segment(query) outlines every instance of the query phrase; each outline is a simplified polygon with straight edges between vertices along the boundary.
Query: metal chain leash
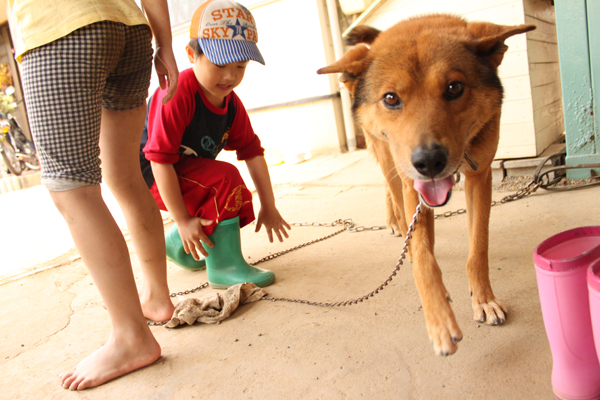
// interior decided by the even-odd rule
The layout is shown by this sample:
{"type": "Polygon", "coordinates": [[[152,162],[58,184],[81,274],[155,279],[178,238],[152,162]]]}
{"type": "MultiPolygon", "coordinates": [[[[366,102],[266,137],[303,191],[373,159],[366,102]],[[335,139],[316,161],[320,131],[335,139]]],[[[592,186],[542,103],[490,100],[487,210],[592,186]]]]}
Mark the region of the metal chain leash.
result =
{"type": "MultiPolygon", "coordinates": [[[[368,294],[357,299],[341,302],[332,303],[314,302],[300,299],[276,298],[265,296],[260,300],[282,301],[299,303],[318,306],[342,306],[356,304],[372,297],[388,285],[399,270],[402,265],[407,253],[411,234],[415,229],[419,214],[421,213],[421,202],[417,206],[415,214],[406,234],[403,250],[393,272],[390,275],[380,286],[368,294]]],[[[303,226],[332,227],[343,225],[342,229],[322,237],[270,255],[249,264],[253,266],[274,259],[290,252],[307,246],[327,239],[346,231],[354,233],[386,229],[386,226],[373,226],[367,227],[363,226],[355,227],[354,222],[350,219],[338,219],[330,223],[321,223],[317,222],[307,223],[292,223],[291,226],[303,226]]],[[[208,287],[210,283],[204,282],[198,287],[188,290],[170,293],[170,297],[183,296],[208,287]]],[[[148,326],[163,326],[168,322],[147,321],[148,326]]]]}
{"type": "MultiPolygon", "coordinates": [[[[340,225],[344,228],[330,234],[267,256],[249,264],[254,266],[263,262],[269,261],[291,252],[307,246],[330,238],[346,231],[353,233],[358,233],[366,231],[374,231],[387,229],[386,225],[368,226],[361,226],[355,227],[352,219],[338,219],[330,223],[312,222],[292,223],[291,226],[304,227],[308,226],[319,227],[334,227],[340,225]]],[[[416,222],[418,214],[421,214],[421,203],[419,203],[416,212],[410,225],[405,240],[405,244],[396,267],[388,279],[379,287],[374,291],[367,295],[355,300],[335,303],[327,303],[311,302],[304,300],[295,300],[279,298],[276,300],[281,300],[313,305],[343,305],[354,304],[367,298],[371,297],[385,287],[396,273],[401,265],[408,247],[408,240],[416,222]]],[[[491,207],[508,202],[518,200],[528,196],[535,192],[543,184],[534,180],[524,188],[497,201],[492,201],[491,207]]],[[[208,287],[210,283],[204,282],[198,287],[188,290],[170,293],[170,296],[173,297],[186,295],[208,287]]],[[[442,214],[435,214],[434,219],[445,218],[467,213],[466,209],[462,208],[455,211],[449,211],[442,214]]],[[[264,297],[264,299],[275,301],[273,298],[264,297]]],[[[162,323],[149,323],[159,325],[162,323]]]]}
{"type": "MultiPolygon", "coordinates": [[[[534,179],[524,188],[519,190],[512,194],[508,195],[504,197],[498,201],[491,201],[491,207],[492,207],[509,202],[519,200],[524,198],[532,194],[542,186],[542,182],[538,182],[534,179]]],[[[448,211],[441,214],[435,214],[434,219],[446,218],[451,217],[457,215],[464,214],[468,211],[464,208],[453,211],[448,211]]]]}
{"type": "MultiPolygon", "coordinates": [[[[343,225],[343,228],[337,231],[327,235],[276,253],[271,254],[256,261],[248,264],[254,266],[263,262],[272,260],[293,251],[330,238],[346,231],[353,233],[357,233],[367,231],[373,231],[382,230],[387,228],[385,225],[373,226],[368,227],[364,226],[355,227],[352,219],[338,219],[330,223],[313,222],[293,223],[289,224],[292,226],[334,227],[339,225],[343,225]]],[[[205,282],[198,287],[188,290],[170,293],[170,297],[173,297],[186,295],[208,287],[209,283],[205,282]]]]}
{"type": "Polygon", "coordinates": [[[287,302],[298,303],[315,306],[332,307],[352,305],[365,301],[374,296],[384,289],[392,280],[397,274],[402,266],[407,253],[408,252],[409,242],[412,237],[412,234],[418,221],[418,217],[421,212],[422,205],[420,201],[406,233],[403,249],[393,271],[381,285],[371,292],[361,297],[350,300],[338,302],[320,302],[297,299],[293,299],[282,297],[276,297],[266,296],[260,299],[262,300],[277,301],[283,301],[287,302]]]}
{"type": "MultiPolygon", "coordinates": [[[[318,306],[338,306],[353,305],[368,299],[376,294],[388,285],[399,270],[402,265],[407,253],[411,234],[414,230],[420,213],[422,205],[420,201],[407,232],[401,255],[392,273],[383,284],[369,294],[353,300],[332,303],[283,298],[274,298],[266,296],[260,300],[283,301],[292,302],[318,306]]],[[[529,196],[535,192],[541,187],[545,189],[559,181],[555,180],[551,182],[548,176],[546,183],[542,176],[547,175],[555,170],[562,170],[572,168],[595,168],[600,167],[600,164],[560,167],[554,168],[541,174],[542,168],[549,159],[557,157],[558,154],[549,157],[542,161],[536,170],[532,181],[524,188],[504,197],[498,201],[492,201],[491,207],[522,199],[529,196]]],[[[331,235],[329,237],[347,230],[354,232],[361,232],[367,230],[375,230],[386,229],[386,226],[358,227],[354,228],[352,223],[348,228],[331,235]]],[[[454,211],[449,211],[442,214],[435,214],[433,219],[446,218],[456,215],[464,214],[468,211],[465,208],[454,211]]],[[[265,261],[315,242],[326,239],[322,238],[286,251],[279,253],[270,258],[269,257],[259,260],[259,262],[265,261]]],[[[293,224],[300,226],[328,226],[327,224],[317,223],[305,223],[301,224],[293,224]]],[[[343,220],[345,224],[352,220],[343,220]]],[[[338,224],[342,220],[337,220],[338,224]]]]}
{"type": "MultiPolygon", "coordinates": [[[[525,187],[512,194],[506,196],[498,201],[492,201],[491,206],[495,206],[509,202],[522,199],[537,191],[540,187],[546,190],[570,190],[593,186],[600,184],[598,176],[592,176],[589,183],[577,185],[566,185],[560,189],[551,187],[557,184],[563,179],[565,171],[569,169],[595,169],[600,168],[600,163],[592,164],[554,166],[542,171],[548,161],[552,161],[553,165],[556,160],[560,160],[566,154],[563,152],[558,152],[543,159],[538,165],[534,173],[532,181],[525,187]],[[549,178],[551,173],[555,175],[554,178],[549,178]]],[[[453,211],[448,211],[441,214],[434,214],[435,219],[451,217],[457,215],[464,214],[468,211],[463,208],[453,211]]]]}
{"type": "MultiPolygon", "coordinates": [[[[421,201],[417,207],[411,223],[406,234],[403,249],[394,269],[387,279],[378,287],[368,294],[353,300],[338,302],[319,302],[297,299],[292,299],[280,297],[276,298],[267,295],[260,300],[283,301],[310,305],[331,307],[353,305],[373,297],[387,286],[400,270],[407,253],[412,233],[415,229],[422,206],[421,201]]],[[[525,187],[512,194],[508,195],[497,201],[492,201],[491,207],[522,199],[531,195],[541,187],[547,189],[558,182],[557,177],[552,180],[547,175],[552,172],[562,171],[573,168],[599,168],[600,164],[555,167],[541,173],[541,169],[547,161],[560,155],[556,153],[542,161],[535,172],[533,180],[525,187]],[[546,181],[543,180],[546,175],[546,181]]],[[[322,223],[318,222],[292,223],[292,226],[334,227],[343,224],[343,228],[331,234],[270,255],[249,264],[253,266],[274,259],[290,252],[327,239],[346,231],[354,233],[387,229],[385,225],[367,227],[363,226],[355,227],[352,219],[338,219],[330,223],[322,223]]],[[[434,219],[446,218],[467,213],[465,207],[454,211],[448,211],[441,214],[435,214],[434,219]]],[[[193,289],[171,293],[171,297],[186,295],[208,287],[210,283],[206,282],[193,289]]],[[[149,325],[158,326],[166,324],[166,322],[148,322],[149,325]]],[[[587,187],[597,183],[580,186],[587,187]]]]}
{"type": "Polygon", "coordinates": [[[170,298],[171,297],[181,296],[196,292],[197,291],[205,288],[209,286],[209,284],[208,282],[204,282],[204,283],[197,287],[192,289],[178,292],[174,292],[170,294],[170,298]]]}
{"type": "Polygon", "coordinates": [[[289,225],[294,226],[308,226],[329,227],[333,227],[339,225],[343,225],[343,228],[335,232],[325,236],[296,246],[267,256],[255,262],[248,263],[253,266],[263,262],[271,260],[293,251],[304,247],[327,239],[337,235],[345,231],[350,231],[353,229],[354,223],[351,219],[339,219],[331,223],[321,223],[317,222],[309,223],[293,223],[289,225]]]}

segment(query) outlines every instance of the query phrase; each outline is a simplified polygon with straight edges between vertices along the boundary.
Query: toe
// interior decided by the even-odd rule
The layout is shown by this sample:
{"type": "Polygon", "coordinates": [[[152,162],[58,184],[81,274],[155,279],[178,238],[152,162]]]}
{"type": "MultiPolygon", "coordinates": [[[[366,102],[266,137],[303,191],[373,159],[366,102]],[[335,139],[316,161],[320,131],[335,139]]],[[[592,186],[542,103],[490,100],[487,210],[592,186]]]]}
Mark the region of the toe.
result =
{"type": "Polygon", "coordinates": [[[489,325],[498,325],[503,324],[506,320],[506,308],[502,304],[502,303],[495,298],[491,298],[486,301],[476,302],[478,301],[473,301],[474,320],[475,320],[481,323],[485,323],[489,325]]]}
{"type": "Polygon", "coordinates": [[[77,377],[72,383],[69,388],[71,390],[82,390],[86,388],[81,384],[85,381],[85,378],[83,377],[77,377]]]}
{"type": "Polygon", "coordinates": [[[68,371],[70,372],[65,373],[60,376],[61,382],[61,386],[66,389],[69,389],[72,383],[75,379],[75,377],[73,371],[68,371]]]}
{"type": "Polygon", "coordinates": [[[450,330],[445,330],[432,340],[434,348],[434,352],[440,356],[446,356],[454,354],[458,349],[457,343],[462,340],[463,336],[461,331],[457,327],[450,330]]]}

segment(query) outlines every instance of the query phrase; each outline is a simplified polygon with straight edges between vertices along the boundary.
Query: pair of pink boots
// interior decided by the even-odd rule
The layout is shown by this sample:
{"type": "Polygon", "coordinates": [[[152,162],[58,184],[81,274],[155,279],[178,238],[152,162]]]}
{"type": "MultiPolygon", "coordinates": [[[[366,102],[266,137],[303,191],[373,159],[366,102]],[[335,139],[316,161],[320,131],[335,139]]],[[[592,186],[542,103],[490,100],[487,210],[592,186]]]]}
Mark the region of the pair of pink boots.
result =
{"type": "Polygon", "coordinates": [[[556,398],[562,400],[600,400],[600,226],[590,226],[565,231],[549,238],[538,245],[533,254],[544,324],[549,341],[553,360],[552,383],[556,398]]]}

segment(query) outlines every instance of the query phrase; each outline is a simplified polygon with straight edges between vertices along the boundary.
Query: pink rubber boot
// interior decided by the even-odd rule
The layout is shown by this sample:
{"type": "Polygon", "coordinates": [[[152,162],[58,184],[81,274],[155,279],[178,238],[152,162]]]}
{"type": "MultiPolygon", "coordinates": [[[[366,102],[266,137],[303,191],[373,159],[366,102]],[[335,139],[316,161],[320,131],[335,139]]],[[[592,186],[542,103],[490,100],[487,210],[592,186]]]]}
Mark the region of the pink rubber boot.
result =
{"type": "Polygon", "coordinates": [[[553,360],[552,381],[555,396],[562,400],[593,400],[600,399],[600,366],[595,349],[590,313],[590,304],[586,277],[588,268],[592,262],[600,258],[600,225],[573,229],[555,235],[545,240],[536,247],[533,254],[541,306],[545,328],[550,345],[553,360]]]}
{"type": "Polygon", "coordinates": [[[588,269],[587,279],[588,285],[590,309],[592,325],[598,358],[600,359],[600,260],[596,260],[588,269]]]}

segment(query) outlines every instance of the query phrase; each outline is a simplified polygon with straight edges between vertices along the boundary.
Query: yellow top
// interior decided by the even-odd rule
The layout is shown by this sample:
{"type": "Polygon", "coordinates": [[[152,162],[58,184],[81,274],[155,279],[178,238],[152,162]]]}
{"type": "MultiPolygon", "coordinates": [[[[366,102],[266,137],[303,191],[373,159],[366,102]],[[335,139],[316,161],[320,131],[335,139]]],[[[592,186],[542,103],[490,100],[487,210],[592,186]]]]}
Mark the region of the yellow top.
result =
{"type": "Polygon", "coordinates": [[[16,58],[20,62],[21,55],[27,51],[59,39],[80,28],[96,22],[105,21],[119,22],[131,26],[149,23],[134,0],[105,0],[101,1],[89,0],[8,0],[8,6],[16,58]]]}

